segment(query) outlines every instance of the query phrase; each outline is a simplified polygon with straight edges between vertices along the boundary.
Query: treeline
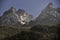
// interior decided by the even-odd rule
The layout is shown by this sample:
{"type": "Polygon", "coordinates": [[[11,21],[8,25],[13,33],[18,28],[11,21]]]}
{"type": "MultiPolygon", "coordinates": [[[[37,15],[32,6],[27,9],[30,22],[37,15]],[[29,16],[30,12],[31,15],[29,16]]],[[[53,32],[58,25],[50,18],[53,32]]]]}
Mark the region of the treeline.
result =
{"type": "MultiPolygon", "coordinates": [[[[54,26],[41,25],[36,25],[31,28],[31,30],[37,32],[38,33],[39,31],[42,38],[42,40],[44,39],[45,40],[60,40],[60,22],[58,25],[54,26]]],[[[40,37],[40,39],[41,39],[41,38],[40,37]]]]}
{"type": "Polygon", "coordinates": [[[55,26],[40,25],[36,25],[32,26],[32,27],[29,32],[27,31],[22,31],[19,33],[11,37],[8,37],[3,40],[59,40],[60,38],[60,24],[59,24],[55,26]]]}

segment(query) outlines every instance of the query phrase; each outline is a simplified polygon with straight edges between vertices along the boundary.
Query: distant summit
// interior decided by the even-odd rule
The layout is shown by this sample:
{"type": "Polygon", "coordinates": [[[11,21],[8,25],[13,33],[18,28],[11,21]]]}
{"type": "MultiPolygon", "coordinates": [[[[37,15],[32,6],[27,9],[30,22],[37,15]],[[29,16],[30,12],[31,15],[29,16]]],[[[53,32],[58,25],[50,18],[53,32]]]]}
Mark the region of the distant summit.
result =
{"type": "Polygon", "coordinates": [[[32,20],[33,16],[29,14],[24,10],[23,9],[19,9],[18,11],[13,7],[11,7],[7,12],[6,10],[1,18],[1,20],[0,20],[2,25],[18,25],[16,26],[21,25],[27,24],[32,20]]]}
{"type": "Polygon", "coordinates": [[[47,7],[52,8],[54,6],[52,2],[50,2],[47,6],[47,7]]]}
{"type": "Polygon", "coordinates": [[[51,25],[49,26],[54,25],[55,25],[59,23],[60,21],[60,11],[59,13],[60,9],[60,8],[54,8],[54,7],[53,3],[49,3],[46,7],[46,8],[42,10],[41,14],[37,17],[35,21],[37,25],[38,24],[45,25],[51,25]]]}

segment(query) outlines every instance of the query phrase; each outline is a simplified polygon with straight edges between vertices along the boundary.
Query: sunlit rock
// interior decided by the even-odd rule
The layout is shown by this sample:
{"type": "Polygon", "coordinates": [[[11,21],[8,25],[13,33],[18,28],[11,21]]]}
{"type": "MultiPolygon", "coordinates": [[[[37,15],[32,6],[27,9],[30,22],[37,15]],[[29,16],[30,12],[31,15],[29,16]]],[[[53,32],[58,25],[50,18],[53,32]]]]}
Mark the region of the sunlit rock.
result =
{"type": "Polygon", "coordinates": [[[18,11],[13,7],[12,6],[9,10],[5,11],[3,15],[1,21],[2,19],[2,25],[15,25],[19,23],[21,23],[18,25],[22,25],[27,24],[32,20],[33,16],[29,14],[24,10],[23,9],[19,9],[18,11]]]}

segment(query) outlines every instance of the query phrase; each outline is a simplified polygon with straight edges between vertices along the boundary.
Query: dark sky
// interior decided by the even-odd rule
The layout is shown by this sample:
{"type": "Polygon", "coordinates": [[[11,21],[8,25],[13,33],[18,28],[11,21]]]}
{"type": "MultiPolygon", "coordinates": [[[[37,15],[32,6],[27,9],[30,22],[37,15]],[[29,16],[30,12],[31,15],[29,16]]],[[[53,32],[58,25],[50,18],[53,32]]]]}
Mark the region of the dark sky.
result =
{"type": "Polygon", "coordinates": [[[27,12],[33,15],[34,16],[38,16],[42,10],[46,7],[49,2],[53,2],[54,6],[56,7],[60,7],[60,0],[0,0],[0,16],[3,15],[4,11],[8,10],[11,6],[15,7],[18,11],[18,9],[23,9],[27,12]]]}

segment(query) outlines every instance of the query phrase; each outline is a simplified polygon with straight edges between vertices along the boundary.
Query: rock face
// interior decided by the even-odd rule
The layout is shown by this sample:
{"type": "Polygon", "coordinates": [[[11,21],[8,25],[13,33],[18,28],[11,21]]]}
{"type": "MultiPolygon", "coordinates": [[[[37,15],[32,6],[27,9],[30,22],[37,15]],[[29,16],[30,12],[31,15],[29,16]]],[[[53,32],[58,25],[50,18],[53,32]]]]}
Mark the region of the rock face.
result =
{"type": "Polygon", "coordinates": [[[19,25],[17,24],[21,25],[22,23],[22,25],[27,23],[27,25],[29,21],[32,20],[33,16],[32,18],[32,15],[31,15],[26,12],[24,11],[26,10],[20,9],[17,11],[16,10],[14,7],[12,7],[7,11],[5,11],[1,19],[2,25],[19,25]]]}
{"type": "Polygon", "coordinates": [[[16,15],[17,15],[16,10],[16,9],[12,7],[7,11],[5,11],[3,15],[1,21],[2,19],[2,25],[15,25],[18,21],[17,22],[18,19],[16,15]]]}
{"type": "Polygon", "coordinates": [[[54,25],[58,24],[59,20],[60,22],[60,8],[54,8],[53,4],[51,3],[50,2],[44,10],[42,10],[41,14],[37,17],[35,22],[38,24],[45,25],[51,25],[49,26],[54,25]]]}
{"type": "Polygon", "coordinates": [[[31,21],[33,17],[33,16],[29,14],[23,10],[19,9],[18,12],[19,17],[21,22],[21,24],[27,24],[31,21]],[[21,13],[21,14],[20,15],[20,13],[21,13]],[[28,22],[28,23],[27,23],[27,22],[28,22]]]}

